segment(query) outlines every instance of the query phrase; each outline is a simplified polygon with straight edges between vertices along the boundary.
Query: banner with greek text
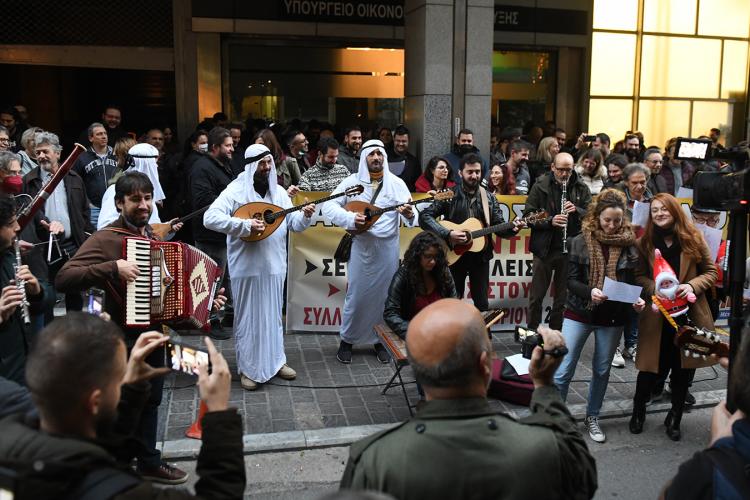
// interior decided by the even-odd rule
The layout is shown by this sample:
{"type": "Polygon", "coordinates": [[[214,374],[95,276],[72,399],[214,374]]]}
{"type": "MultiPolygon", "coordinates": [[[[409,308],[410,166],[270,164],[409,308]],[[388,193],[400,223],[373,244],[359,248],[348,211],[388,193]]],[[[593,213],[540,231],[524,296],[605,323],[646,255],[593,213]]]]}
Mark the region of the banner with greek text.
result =
{"type": "MultiPolygon", "coordinates": [[[[310,228],[300,233],[290,233],[289,243],[286,324],[287,331],[302,332],[339,332],[347,283],[347,264],[334,260],[333,255],[344,232],[322,216],[319,206],[310,228]]],[[[511,238],[499,238],[493,235],[494,257],[490,262],[489,293],[490,308],[507,308],[508,314],[495,328],[502,330],[512,330],[516,324],[526,324],[532,273],[532,256],[529,250],[530,231],[526,228],[511,238]]],[[[525,196],[498,196],[504,220],[512,220],[522,215],[525,204],[525,196]]],[[[401,258],[414,236],[422,229],[402,226],[400,236],[401,258]]],[[[300,193],[294,200],[295,205],[303,203],[306,196],[311,201],[328,195],[328,193],[300,193]]],[[[550,289],[543,305],[543,322],[547,322],[552,301],[550,289]]],[[[427,196],[423,194],[413,194],[415,200],[427,196]]],[[[467,299],[471,298],[467,281],[467,299]]],[[[382,307],[381,303],[372,307],[382,307]]]]}

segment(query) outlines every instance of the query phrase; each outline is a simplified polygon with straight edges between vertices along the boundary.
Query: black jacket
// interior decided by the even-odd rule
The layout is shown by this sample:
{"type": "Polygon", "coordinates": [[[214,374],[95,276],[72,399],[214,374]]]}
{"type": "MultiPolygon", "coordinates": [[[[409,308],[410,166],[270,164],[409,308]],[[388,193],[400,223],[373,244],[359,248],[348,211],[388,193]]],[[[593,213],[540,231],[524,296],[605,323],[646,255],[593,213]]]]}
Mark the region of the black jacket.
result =
{"type": "MultiPolygon", "coordinates": [[[[82,179],[77,173],[71,170],[63,179],[63,183],[65,188],[71,227],[71,238],[74,242],[77,248],[81,246],[88,236],[97,230],[91,223],[90,218],[90,205],[82,179]]],[[[41,167],[37,167],[23,177],[23,192],[28,194],[33,197],[42,189],[41,167]]]]}
{"type": "MultiPolygon", "coordinates": [[[[524,211],[525,215],[540,209],[547,211],[549,218],[545,221],[534,224],[531,228],[530,250],[536,257],[545,258],[550,254],[562,252],[562,229],[553,227],[551,221],[553,216],[561,212],[561,187],[554,179],[554,174],[550,172],[537,179],[528,194],[524,211]],[[559,242],[558,247],[552,248],[553,242],[556,246],[559,242]]],[[[576,206],[577,211],[569,215],[567,230],[568,241],[580,233],[582,220],[592,199],[589,189],[578,177],[574,170],[567,184],[567,200],[572,202],[576,206]]]]}
{"type": "MultiPolygon", "coordinates": [[[[505,222],[501,212],[499,204],[493,194],[487,192],[489,214],[491,219],[488,224],[485,219],[479,192],[475,194],[474,215],[471,215],[470,206],[470,200],[460,185],[453,187],[454,197],[449,201],[435,201],[420,213],[419,224],[422,229],[436,233],[450,244],[450,230],[440,225],[437,219],[442,216],[447,220],[459,224],[471,217],[476,217],[486,226],[497,225],[505,222]]],[[[483,261],[489,261],[493,254],[492,246],[490,239],[482,252],[483,261]]],[[[514,235],[514,230],[510,229],[504,233],[495,233],[501,237],[514,235]]]]}
{"type": "Polygon", "coordinates": [[[35,493],[24,498],[59,498],[62,491],[75,498],[98,491],[97,498],[136,499],[181,499],[194,498],[217,499],[238,499],[243,497],[245,485],[245,472],[242,448],[242,420],[235,410],[207,413],[203,419],[203,442],[197,461],[197,469],[200,479],[195,486],[196,496],[183,489],[163,489],[141,479],[129,468],[129,462],[137,448],[133,446],[132,436],[149,395],[148,384],[123,386],[114,433],[102,439],[90,440],[75,437],[51,435],[39,430],[38,423],[21,415],[15,415],[0,421],[3,431],[0,435],[0,464],[15,471],[25,471],[32,463],[37,469],[43,464],[42,473],[25,480],[23,486],[33,487],[35,493]],[[92,475],[109,471],[102,483],[92,488],[83,488],[82,484],[90,483],[92,475]],[[112,486],[115,481],[123,481],[119,488],[112,486]],[[115,495],[103,494],[104,490],[115,495]]]}
{"type": "Polygon", "coordinates": [[[103,162],[90,146],[78,159],[74,165],[72,170],[78,174],[83,181],[89,201],[96,207],[101,207],[103,195],[108,187],[108,182],[117,168],[117,160],[113,153],[112,147],[108,147],[108,153],[103,162]]]}
{"type": "Polygon", "coordinates": [[[400,155],[391,149],[388,153],[388,161],[389,165],[399,162],[404,162],[404,169],[400,175],[398,175],[405,183],[410,192],[415,192],[415,184],[422,172],[418,159],[413,155],[407,151],[405,155],[400,155]]]}
{"type": "MultiPolygon", "coordinates": [[[[568,293],[566,303],[566,309],[586,319],[589,324],[612,326],[620,326],[625,324],[631,305],[620,302],[607,301],[590,309],[588,307],[591,302],[591,293],[592,287],[589,283],[590,254],[582,233],[571,240],[569,251],[568,280],[568,293]]],[[[634,245],[624,248],[618,260],[616,270],[617,281],[630,284],[635,284],[635,269],[638,263],[638,254],[634,245]]]]}
{"type": "MultiPolygon", "coordinates": [[[[192,200],[191,210],[196,210],[211,204],[234,178],[230,163],[223,164],[208,153],[203,153],[192,165],[190,173],[190,196],[192,200]]],[[[219,243],[225,244],[227,235],[204,228],[202,217],[196,217],[192,219],[195,242],[219,243]]]]}
{"type": "MultiPolygon", "coordinates": [[[[394,275],[390,285],[387,297],[383,316],[384,320],[391,330],[402,338],[406,337],[409,321],[414,317],[414,305],[416,300],[417,292],[409,281],[406,267],[403,265],[399,267],[394,275]]],[[[452,275],[448,272],[449,286],[448,292],[440,298],[457,298],[457,293],[452,275]]]]}

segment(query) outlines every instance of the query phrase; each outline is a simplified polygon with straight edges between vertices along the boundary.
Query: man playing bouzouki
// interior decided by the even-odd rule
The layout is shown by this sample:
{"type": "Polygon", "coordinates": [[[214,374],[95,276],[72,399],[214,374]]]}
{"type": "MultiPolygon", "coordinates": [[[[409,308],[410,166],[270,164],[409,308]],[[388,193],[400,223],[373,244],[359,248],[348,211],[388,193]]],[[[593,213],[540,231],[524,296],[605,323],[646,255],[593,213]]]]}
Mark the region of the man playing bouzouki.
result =
{"type": "Polygon", "coordinates": [[[255,218],[241,218],[234,215],[238,208],[251,202],[265,202],[287,210],[293,205],[285,190],[277,185],[277,174],[272,154],[266,146],[254,143],[245,152],[245,172],[229,184],[205,213],[203,219],[205,228],[228,235],[227,242],[228,265],[231,276],[235,310],[234,321],[237,362],[242,387],[249,391],[276,376],[289,380],[296,378],[296,372],[286,364],[283,339],[282,312],[284,283],[287,267],[287,227],[293,231],[301,231],[307,228],[315,211],[315,204],[308,204],[300,211],[294,211],[285,216],[276,230],[262,240],[247,242],[241,239],[265,231],[266,223],[255,218]]]}
{"type": "Polygon", "coordinates": [[[398,209],[384,212],[367,231],[357,234],[352,241],[347,273],[348,285],[342,318],[341,341],[337,356],[338,361],[347,364],[351,362],[353,344],[373,344],[379,360],[384,363],[389,363],[389,356],[374,332],[374,326],[383,321],[383,313],[389,285],[399,265],[399,227],[402,216],[410,226],[414,220],[414,214],[410,205],[406,205],[412,198],[403,180],[390,172],[384,145],[380,140],[369,140],[361,147],[358,171],[345,179],[332,193],[337,194],[359,183],[365,187],[363,194],[352,197],[340,197],[322,206],[323,214],[339,227],[352,231],[366,227],[370,222],[365,215],[344,209],[346,204],[353,201],[363,201],[379,207],[391,207],[399,205],[398,209]]]}
{"type": "MultiPolygon", "coordinates": [[[[453,188],[455,195],[450,201],[435,201],[420,214],[420,224],[422,229],[434,232],[440,236],[452,247],[469,243],[468,231],[448,230],[436,220],[443,215],[448,222],[461,223],[470,218],[479,219],[485,227],[503,224],[504,220],[500,210],[500,206],[494,196],[479,185],[481,175],[482,159],[477,154],[469,153],[460,160],[459,168],[462,183],[453,188]]],[[[459,299],[464,296],[466,276],[469,277],[471,293],[474,304],[480,311],[486,311],[488,306],[489,263],[493,253],[491,239],[487,237],[484,249],[478,253],[466,252],[450,267],[459,299]]],[[[527,224],[522,221],[516,221],[511,229],[496,234],[501,237],[512,236],[527,224]]]]}

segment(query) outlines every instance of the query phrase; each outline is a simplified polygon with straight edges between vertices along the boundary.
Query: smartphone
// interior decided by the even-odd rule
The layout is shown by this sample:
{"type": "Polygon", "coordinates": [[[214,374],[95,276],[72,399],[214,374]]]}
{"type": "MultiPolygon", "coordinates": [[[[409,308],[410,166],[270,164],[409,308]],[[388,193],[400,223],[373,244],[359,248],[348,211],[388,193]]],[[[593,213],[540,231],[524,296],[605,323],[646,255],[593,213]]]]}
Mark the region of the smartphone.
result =
{"type": "Polygon", "coordinates": [[[584,138],[584,142],[592,142],[596,140],[597,136],[595,135],[585,135],[584,138]]]}
{"type": "Polygon", "coordinates": [[[96,288],[90,288],[87,292],[87,311],[88,313],[96,316],[100,316],[104,310],[105,293],[103,290],[96,288]]]}
{"type": "Polygon", "coordinates": [[[202,349],[187,345],[181,342],[169,340],[167,344],[168,366],[173,370],[196,376],[198,375],[198,363],[208,364],[210,374],[211,368],[208,352],[202,349]]]}

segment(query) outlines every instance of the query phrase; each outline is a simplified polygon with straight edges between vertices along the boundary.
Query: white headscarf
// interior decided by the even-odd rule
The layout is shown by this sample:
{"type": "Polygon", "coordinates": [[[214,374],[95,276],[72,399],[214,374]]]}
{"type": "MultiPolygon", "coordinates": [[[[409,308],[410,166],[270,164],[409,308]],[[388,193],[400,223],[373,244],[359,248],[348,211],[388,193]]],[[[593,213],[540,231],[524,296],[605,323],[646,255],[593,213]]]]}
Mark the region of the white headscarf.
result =
{"type": "MultiPolygon", "coordinates": [[[[383,186],[377,199],[384,198],[388,198],[397,197],[398,192],[394,184],[393,179],[400,179],[392,173],[389,168],[388,159],[384,144],[379,140],[373,139],[364,143],[360,150],[359,169],[356,175],[359,180],[365,184],[370,184],[370,174],[367,165],[367,155],[371,153],[374,149],[380,150],[383,156],[383,179],[382,177],[383,186]]],[[[376,199],[376,205],[378,204],[376,199]]]]}
{"type": "Polygon", "coordinates": [[[245,150],[245,177],[248,187],[248,196],[250,202],[262,201],[264,199],[254,190],[254,176],[260,160],[270,156],[271,168],[268,174],[268,188],[270,197],[273,203],[280,206],[282,201],[281,197],[289,197],[284,190],[278,188],[277,172],[271,151],[264,145],[260,144],[252,144],[245,150]]]}
{"type": "Polygon", "coordinates": [[[135,171],[143,173],[149,178],[154,188],[153,197],[153,201],[156,202],[166,199],[164,193],[159,181],[157,161],[159,154],[158,150],[153,146],[147,143],[139,143],[130,148],[128,154],[134,159],[134,166],[130,167],[127,171],[135,171]]]}

